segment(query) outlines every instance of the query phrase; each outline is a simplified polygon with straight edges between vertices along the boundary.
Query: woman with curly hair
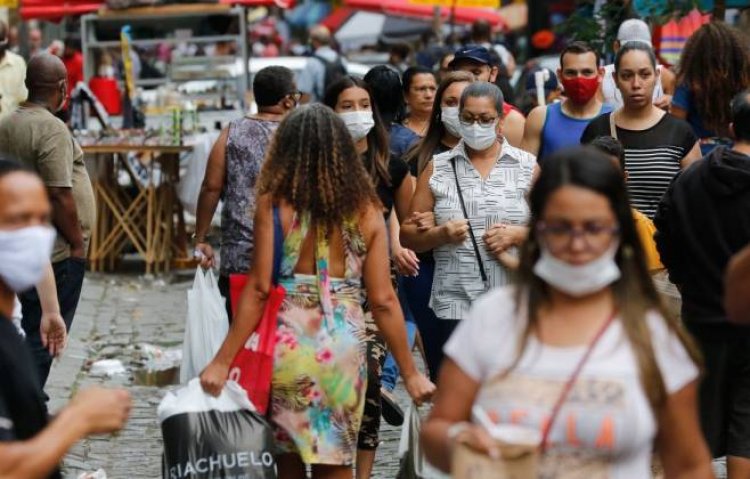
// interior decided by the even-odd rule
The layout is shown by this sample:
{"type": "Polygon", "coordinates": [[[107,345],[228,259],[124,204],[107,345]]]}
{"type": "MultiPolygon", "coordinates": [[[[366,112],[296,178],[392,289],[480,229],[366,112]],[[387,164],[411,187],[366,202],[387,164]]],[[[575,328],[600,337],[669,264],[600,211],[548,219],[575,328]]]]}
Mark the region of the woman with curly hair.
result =
{"type": "Polygon", "coordinates": [[[712,22],[704,25],[691,36],[683,49],[677,71],[677,88],[673,97],[670,112],[678,118],[687,120],[700,140],[702,154],[705,155],[718,145],[731,143],[729,129],[731,100],[739,92],[747,88],[750,83],[750,37],[722,22],[712,22]]]}
{"type": "Polygon", "coordinates": [[[219,394],[227,378],[230,363],[260,320],[271,288],[274,251],[274,216],[278,217],[284,232],[283,257],[278,280],[287,293],[279,312],[269,418],[275,431],[279,479],[306,478],[305,465],[311,465],[313,479],[350,479],[365,398],[366,372],[364,336],[365,322],[360,299],[364,283],[375,321],[398,361],[408,393],[418,403],[430,396],[434,387],[416,369],[407,344],[402,314],[389,278],[387,234],[379,198],[343,121],[323,105],[310,105],[296,110],[281,122],[267,156],[258,185],[258,198],[255,216],[255,255],[233,324],[221,348],[200,376],[203,389],[214,395],[219,394]]]}
{"type": "MultiPolygon", "coordinates": [[[[355,149],[360,158],[359,162],[368,168],[382,206],[384,224],[388,222],[394,210],[399,221],[405,219],[414,189],[414,184],[408,178],[408,168],[404,160],[391,155],[385,125],[381,119],[371,87],[361,79],[348,76],[334,83],[327,89],[323,103],[336,112],[346,125],[355,143],[355,149]]],[[[387,353],[386,347],[371,314],[374,306],[365,302],[366,320],[367,372],[368,378],[364,414],[359,434],[356,472],[358,479],[366,479],[370,477],[379,440],[380,417],[382,413],[381,386],[382,367],[387,353]]],[[[399,417],[393,417],[395,423],[399,417]]],[[[392,278],[395,285],[395,274],[392,278]]],[[[391,412],[396,408],[390,407],[391,412]]]]}

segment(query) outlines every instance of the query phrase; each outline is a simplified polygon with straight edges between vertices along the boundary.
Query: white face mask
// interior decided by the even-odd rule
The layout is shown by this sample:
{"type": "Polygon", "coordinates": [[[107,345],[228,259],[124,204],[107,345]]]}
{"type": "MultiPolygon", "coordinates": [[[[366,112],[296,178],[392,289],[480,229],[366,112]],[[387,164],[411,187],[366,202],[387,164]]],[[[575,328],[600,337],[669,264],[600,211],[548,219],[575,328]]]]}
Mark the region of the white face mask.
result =
{"type": "Polygon", "coordinates": [[[444,126],[449,133],[457,138],[461,138],[461,127],[459,119],[459,112],[458,107],[443,107],[441,113],[441,120],[444,126]]]}
{"type": "Polygon", "coordinates": [[[492,146],[497,139],[497,134],[496,132],[497,120],[492,125],[482,126],[477,122],[467,126],[460,122],[460,136],[463,138],[466,145],[475,150],[482,151],[492,146]]]}
{"type": "Polygon", "coordinates": [[[361,111],[356,111],[340,113],[338,115],[345,123],[354,141],[356,142],[367,136],[367,135],[374,126],[374,121],[372,111],[368,110],[363,110],[361,111]]]}
{"type": "Polygon", "coordinates": [[[47,264],[50,260],[56,233],[53,228],[45,226],[33,226],[10,231],[0,231],[0,276],[5,284],[15,292],[20,293],[29,290],[39,282],[43,276],[47,264]]]}
{"type": "Polygon", "coordinates": [[[535,275],[556,289],[573,297],[582,297],[599,291],[608,286],[620,278],[621,272],[615,261],[615,257],[619,245],[617,241],[609,250],[596,259],[582,265],[572,265],[555,257],[546,247],[541,246],[541,254],[533,269],[535,275]]]}

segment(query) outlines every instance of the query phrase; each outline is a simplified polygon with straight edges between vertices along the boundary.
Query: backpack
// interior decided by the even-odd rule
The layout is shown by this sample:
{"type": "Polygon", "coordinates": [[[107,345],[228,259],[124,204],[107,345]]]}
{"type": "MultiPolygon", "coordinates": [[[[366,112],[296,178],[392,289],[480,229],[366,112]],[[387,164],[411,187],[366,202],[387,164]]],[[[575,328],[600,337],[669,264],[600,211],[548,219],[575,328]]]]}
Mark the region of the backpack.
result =
{"type": "Polygon", "coordinates": [[[323,88],[319,96],[321,100],[329,86],[348,74],[346,67],[343,63],[341,55],[338,55],[335,61],[329,61],[318,55],[313,55],[313,57],[320,61],[323,65],[325,70],[324,77],[323,88]]]}

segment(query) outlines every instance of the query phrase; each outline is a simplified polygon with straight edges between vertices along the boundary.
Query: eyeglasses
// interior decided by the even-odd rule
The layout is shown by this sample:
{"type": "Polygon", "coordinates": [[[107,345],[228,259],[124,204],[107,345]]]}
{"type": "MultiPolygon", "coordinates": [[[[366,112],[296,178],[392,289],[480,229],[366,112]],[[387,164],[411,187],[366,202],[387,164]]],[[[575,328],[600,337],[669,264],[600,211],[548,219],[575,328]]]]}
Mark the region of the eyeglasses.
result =
{"type": "Polygon", "coordinates": [[[494,125],[498,118],[496,117],[489,118],[485,117],[476,118],[472,117],[461,116],[458,121],[464,126],[470,126],[478,122],[480,126],[487,127],[494,125]]]}
{"type": "Polygon", "coordinates": [[[619,227],[615,226],[606,225],[599,223],[588,223],[579,228],[563,223],[551,223],[539,222],[535,228],[540,237],[544,238],[546,246],[553,252],[558,252],[569,248],[572,244],[574,239],[580,237],[589,250],[600,251],[608,247],[614,237],[619,234],[619,227]]]}
{"type": "Polygon", "coordinates": [[[290,93],[287,95],[297,103],[301,100],[302,94],[303,93],[299,91],[295,91],[295,92],[290,93]]]}

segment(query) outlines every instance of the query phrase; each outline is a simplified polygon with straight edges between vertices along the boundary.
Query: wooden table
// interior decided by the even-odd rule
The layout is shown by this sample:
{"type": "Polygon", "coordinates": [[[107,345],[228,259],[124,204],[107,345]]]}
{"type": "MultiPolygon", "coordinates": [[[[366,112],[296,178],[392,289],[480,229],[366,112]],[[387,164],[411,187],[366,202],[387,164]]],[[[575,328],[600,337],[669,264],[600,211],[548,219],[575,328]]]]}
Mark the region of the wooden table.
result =
{"type": "Polygon", "coordinates": [[[89,256],[92,271],[113,271],[126,246],[132,245],[144,260],[147,273],[157,273],[169,271],[173,258],[183,259],[188,257],[184,218],[175,187],[179,180],[179,154],[193,151],[191,146],[118,144],[94,144],[81,147],[85,154],[94,156],[94,163],[88,162],[93,172],[91,176],[97,205],[97,218],[92,233],[89,256]],[[144,181],[127,160],[130,153],[147,155],[151,158],[145,165],[149,177],[144,181]],[[129,186],[122,186],[118,181],[123,171],[130,179],[129,186]]]}

